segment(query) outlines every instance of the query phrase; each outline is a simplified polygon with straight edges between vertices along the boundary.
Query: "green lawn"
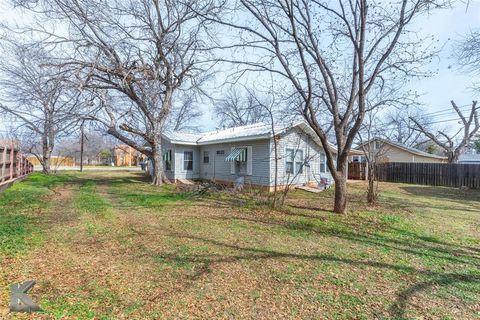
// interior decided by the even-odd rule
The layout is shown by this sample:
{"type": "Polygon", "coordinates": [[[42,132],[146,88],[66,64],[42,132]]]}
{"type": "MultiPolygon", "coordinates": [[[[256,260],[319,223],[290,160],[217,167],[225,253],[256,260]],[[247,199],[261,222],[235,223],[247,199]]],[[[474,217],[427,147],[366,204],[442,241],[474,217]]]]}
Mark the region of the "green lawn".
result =
{"type": "Polygon", "coordinates": [[[0,195],[0,316],[22,319],[108,319],[243,318],[266,319],[286,318],[325,319],[479,319],[480,313],[480,191],[397,184],[380,184],[381,196],[377,206],[368,206],[365,202],[365,184],[359,182],[350,184],[350,206],[348,215],[340,216],[330,212],[333,194],[330,190],[319,195],[296,191],[291,193],[284,209],[273,211],[250,193],[236,194],[226,191],[214,191],[202,195],[169,184],[159,189],[148,184],[139,172],[69,172],[49,177],[36,173],[0,195]],[[38,283],[31,293],[45,311],[35,315],[7,315],[9,284],[34,278],[38,283]]]}

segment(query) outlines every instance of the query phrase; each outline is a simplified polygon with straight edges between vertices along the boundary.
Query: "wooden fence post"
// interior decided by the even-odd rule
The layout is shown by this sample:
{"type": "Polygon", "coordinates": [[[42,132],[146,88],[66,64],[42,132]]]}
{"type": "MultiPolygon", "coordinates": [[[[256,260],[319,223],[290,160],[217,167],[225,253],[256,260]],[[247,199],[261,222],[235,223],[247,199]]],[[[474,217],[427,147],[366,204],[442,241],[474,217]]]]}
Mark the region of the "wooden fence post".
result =
{"type": "Polygon", "coordinates": [[[8,147],[9,146],[5,145],[3,151],[2,163],[1,178],[1,182],[5,181],[6,175],[6,171],[7,153],[8,147]]]}
{"type": "Polygon", "coordinates": [[[13,178],[14,160],[15,162],[14,156],[15,158],[15,150],[13,142],[11,143],[10,154],[10,165],[9,169],[10,173],[10,180],[14,179],[13,178]]]}

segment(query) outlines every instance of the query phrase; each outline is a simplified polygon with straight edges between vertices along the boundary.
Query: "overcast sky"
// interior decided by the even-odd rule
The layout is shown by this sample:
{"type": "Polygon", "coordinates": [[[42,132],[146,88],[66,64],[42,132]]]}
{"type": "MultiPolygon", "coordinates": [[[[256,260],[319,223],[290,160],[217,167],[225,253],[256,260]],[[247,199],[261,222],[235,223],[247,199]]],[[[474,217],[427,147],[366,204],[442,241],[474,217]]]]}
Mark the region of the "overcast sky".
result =
{"type": "MultiPolygon", "coordinates": [[[[421,100],[425,106],[428,113],[449,108],[451,99],[456,101],[458,105],[467,105],[475,98],[472,92],[469,88],[474,80],[473,75],[462,75],[462,72],[456,68],[455,63],[451,56],[456,41],[473,29],[480,28],[480,1],[472,2],[468,5],[462,4],[451,10],[436,11],[433,15],[418,20],[417,26],[421,33],[425,35],[433,35],[439,40],[439,44],[444,45],[440,58],[432,63],[429,68],[438,71],[434,77],[413,82],[412,88],[422,95],[421,100]]],[[[6,0],[0,0],[0,18],[2,22],[15,23],[20,23],[27,18],[21,12],[11,8],[6,0]]],[[[211,106],[205,105],[202,107],[206,113],[200,122],[205,130],[214,128],[216,123],[215,116],[208,112],[211,106]]],[[[435,115],[435,120],[451,119],[454,114],[443,113],[439,115],[435,115]]]]}

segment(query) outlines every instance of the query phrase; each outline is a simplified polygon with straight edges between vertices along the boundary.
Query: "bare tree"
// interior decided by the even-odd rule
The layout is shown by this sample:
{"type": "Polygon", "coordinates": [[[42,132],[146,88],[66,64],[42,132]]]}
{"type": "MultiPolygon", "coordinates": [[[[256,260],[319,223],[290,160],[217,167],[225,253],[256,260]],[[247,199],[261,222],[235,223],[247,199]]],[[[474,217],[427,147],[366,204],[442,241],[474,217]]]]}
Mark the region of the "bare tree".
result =
{"type": "Polygon", "coordinates": [[[376,171],[376,165],[383,161],[389,149],[389,145],[382,142],[382,138],[381,137],[385,135],[385,127],[378,115],[379,109],[375,109],[367,113],[366,118],[358,135],[360,148],[363,152],[366,161],[367,179],[368,183],[367,192],[367,203],[374,204],[378,198],[378,183],[376,171]]]}
{"type": "Polygon", "coordinates": [[[477,134],[472,143],[471,149],[473,149],[475,153],[480,154],[480,134],[477,134]]]}
{"type": "Polygon", "coordinates": [[[474,74],[480,73],[480,30],[476,30],[471,32],[466,36],[459,42],[457,44],[455,52],[455,55],[460,66],[464,68],[474,74]]]}
{"type": "Polygon", "coordinates": [[[23,150],[36,156],[41,164],[44,173],[48,174],[51,170],[50,159],[57,139],[72,131],[77,120],[73,115],[73,111],[81,105],[78,94],[67,85],[65,80],[57,75],[55,71],[45,65],[52,62],[52,57],[40,46],[27,46],[12,40],[5,40],[2,44],[2,54],[5,58],[0,63],[0,90],[3,100],[0,104],[0,110],[7,121],[11,123],[11,129],[23,141],[22,146],[23,150]]]}
{"type": "Polygon", "coordinates": [[[347,206],[347,192],[346,177],[349,152],[367,111],[366,100],[371,91],[390,81],[402,81],[405,77],[425,75],[417,73],[423,63],[431,59],[432,54],[424,39],[413,36],[408,28],[417,16],[428,13],[432,9],[447,5],[447,1],[418,0],[414,1],[404,0],[393,1],[388,4],[364,0],[334,1],[302,0],[237,0],[236,5],[243,13],[219,16],[215,21],[239,31],[239,42],[228,47],[234,49],[241,48],[246,51],[246,59],[223,59],[243,67],[238,72],[264,72],[273,73],[293,88],[292,97],[300,101],[301,113],[321,141],[327,156],[327,162],[335,181],[335,191],[334,212],[345,213],[347,206]],[[336,141],[337,155],[328,147],[327,134],[321,116],[327,114],[333,125],[336,141]]]}
{"type": "Polygon", "coordinates": [[[259,99],[252,90],[247,90],[247,93],[242,95],[237,89],[232,88],[219,103],[214,106],[214,112],[219,120],[220,127],[231,127],[242,126],[266,121],[270,120],[268,109],[266,109],[264,104],[259,104],[259,99]]]}
{"type": "Polygon", "coordinates": [[[458,116],[461,123],[460,129],[452,134],[449,134],[444,131],[438,131],[438,136],[432,133],[432,131],[425,127],[418,121],[414,117],[410,118],[416,125],[418,130],[433,141],[436,144],[445,151],[449,163],[454,163],[458,161],[458,158],[464,151],[476,134],[480,129],[480,124],[478,114],[479,107],[477,107],[477,101],[473,101],[469,114],[466,117],[457,105],[456,105],[454,101],[451,101],[452,106],[458,116]]]}
{"type": "Polygon", "coordinates": [[[153,183],[158,185],[162,183],[163,170],[162,151],[162,133],[173,107],[173,103],[181,91],[198,89],[205,80],[209,78],[210,73],[202,57],[206,55],[209,34],[206,30],[206,20],[201,16],[218,13],[219,8],[214,0],[130,0],[124,1],[108,0],[104,1],[88,0],[17,0],[16,2],[40,14],[43,20],[35,27],[35,31],[45,36],[43,43],[50,45],[58,53],[65,52],[54,65],[62,72],[75,77],[75,82],[81,91],[95,97],[102,110],[90,111],[91,119],[99,121],[107,127],[107,132],[128,145],[147,155],[153,162],[153,183]],[[66,25],[67,32],[55,32],[44,27],[46,19],[66,25]]]}
{"type": "Polygon", "coordinates": [[[272,196],[272,207],[276,209],[279,204],[283,206],[286,194],[279,199],[278,195],[279,193],[279,183],[278,179],[279,169],[279,161],[281,160],[279,156],[279,144],[280,136],[277,131],[278,126],[276,114],[279,110],[279,103],[272,87],[270,87],[265,97],[259,98],[259,90],[255,91],[247,88],[249,104],[253,109],[252,114],[257,114],[262,115],[258,122],[266,122],[270,127],[273,144],[274,168],[274,188],[272,196]]]}
{"type": "Polygon", "coordinates": [[[384,130],[381,136],[393,141],[404,145],[410,147],[418,148],[421,145],[425,143],[425,138],[423,134],[416,129],[416,124],[410,119],[413,118],[425,128],[431,129],[431,120],[424,112],[421,108],[414,106],[410,106],[408,107],[396,108],[388,113],[384,118],[383,125],[384,130]]]}
{"type": "MultiPolygon", "coordinates": [[[[87,164],[97,164],[102,163],[105,158],[111,158],[113,149],[115,144],[104,136],[93,130],[87,126],[84,138],[84,152],[83,154],[87,164]]],[[[80,137],[76,135],[61,140],[57,144],[54,153],[60,156],[69,157],[79,159],[80,155],[80,137]]]]}
{"type": "Polygon", "coordinates": [[[180,131],[184,130],[189,131],[199,131],[199,129],[197,121],[203,114],[196,104],[195,97],[188,95],[181,100],[178,106],[174,106],[172,110],[171,117],[170,122],[169,120],[170,125],[174,131],[180,131]]]}

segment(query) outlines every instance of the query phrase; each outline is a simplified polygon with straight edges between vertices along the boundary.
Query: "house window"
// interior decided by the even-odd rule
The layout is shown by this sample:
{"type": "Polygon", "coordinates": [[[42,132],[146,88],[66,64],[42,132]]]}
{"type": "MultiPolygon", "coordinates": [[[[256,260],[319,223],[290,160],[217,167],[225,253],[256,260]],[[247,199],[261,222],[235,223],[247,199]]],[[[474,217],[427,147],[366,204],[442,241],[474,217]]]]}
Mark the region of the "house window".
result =
{"type": "Polygon", "coordinates": [[[326,157],[325,153],[321,152],[320,155],[320,172],[322,173],[326,173],[327,171],[326,172],[327,167],[326,162],[326,157]]]}
{"type": "Polygon", "coordinates": [[[243,146],[241,147],[232,147],[230,153],[225,157],[225,161],[230,163],[230,174],[248,175],[252,175],[252,146],[243,146]]]}
{"type": "Polygon", "coordinates": [[[165,162],[165,170],[169,171],[171,170],[172,156],[172,150],[168,150],[164,153],[163,157],[165,162]]]}
{"type": "Polygon", "coordinates": [[[224,155],[225,153],[225,151],[223,150],[217,150],[216,153],[218,155],[224,155]]]}
{"type": "Polygon", "coordinates": [[[247,162],[245,161],[237,161],[235,162],[236,170],[237,174],[238,174],[242,175],[247,174],[247,162]]]}
{"type": "Polygon", "coordinates": [[[189,171],[193,170],[193,151],[184,151],[184,170],[189,171]]]}
{"type": "Polygon", "coordinates": [[[204,164],[208,164],[209,162],[209,151],[204,151],[203,154],[203,162],[204,164]]]}
{"type": "Polygon", "coordinates": [[[358,162],[363,163],[367,162],[366,159],[366,157],[364,156],[353,156],[353,162],[358,162]]]}
{"type": "Polygon", "coordinates": [[[303,150],[297,150],[297,152],[295,158],[295,164],[296,174],[300,174],[303,173],[303,167],[304,163],[303,150]]]}
{"type": "Polygon", "coordinates": [[[303,150],[287,149],[286,152],[286,161],[285,166],[286,170],[286,174],[299,174],[303,173],[304,158],[303,154],[303,150]]]}
{"type": "Polygon", "coordinates": [[[286,161],[285,165],[286,169],[286,174],[293,174],[294,172],[294,158],[295,150],[293,149],[287,149],[286,152],[286,161]]]}

